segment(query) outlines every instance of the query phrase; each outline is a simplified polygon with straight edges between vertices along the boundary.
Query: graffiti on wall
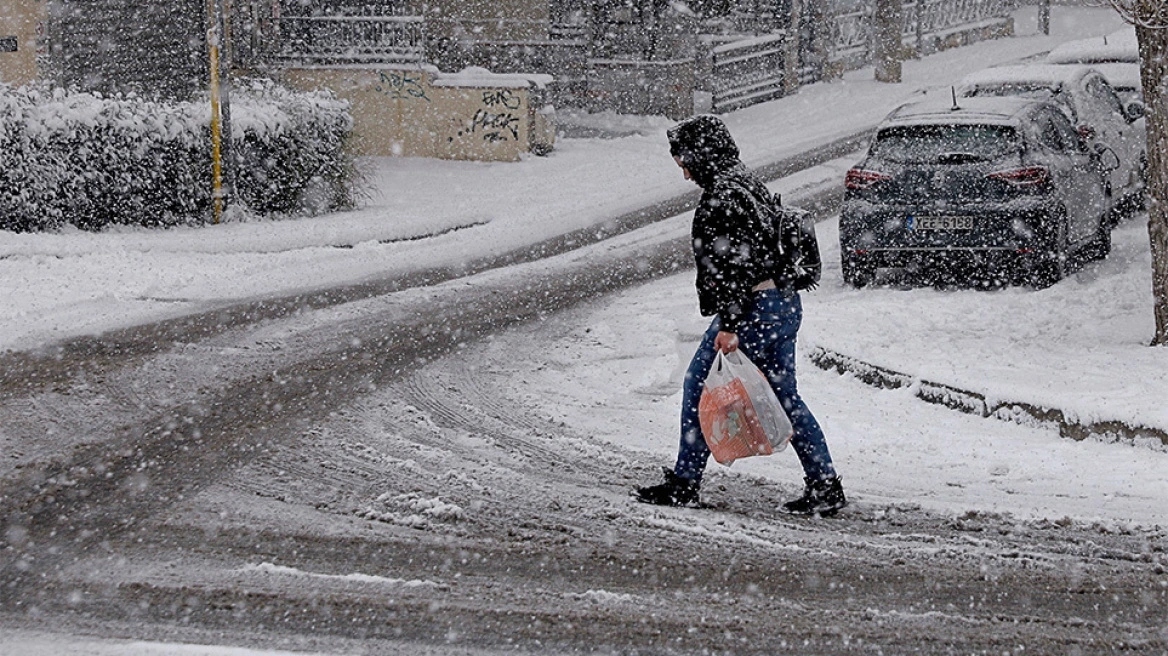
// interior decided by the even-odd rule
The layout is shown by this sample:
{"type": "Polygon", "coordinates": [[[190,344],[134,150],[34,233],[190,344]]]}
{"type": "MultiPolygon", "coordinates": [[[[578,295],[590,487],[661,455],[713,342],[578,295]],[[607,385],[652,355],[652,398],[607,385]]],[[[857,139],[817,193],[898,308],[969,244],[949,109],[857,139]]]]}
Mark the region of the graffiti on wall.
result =
{"type": "Polygon", "coordinates": [[[485,142],[494,143],[519,140],[520,119],[512,112],[521,108],[522,99],[510,89],[500,89],[482,92],[482,103],[484,107],[477,110],[471,121],[470,133],[481,137],[485,142]]]}
{"type": "Polygon", "coordinates": [[[495,89],[481,92],[479,106],[468,120],[461,122],[462,129],[458,130],[455,136],[448,137],[448,142],[452,142],[456,139],[468,138],[488,144],[520,141],[523,99],[521,95],[509,89],[495,89]]]}
{"type": "Polygon", "coordinates": [[[480,135],[484,141],[491,143],[519,140],[519,119],[513,113],[493,113],[485,109],[478,109],[471,121],[470,133],[480,135]]]}
{"type": "Polygon", "coordinates": [[[484,91],[482,95],[483,104],[487,107],[501,107],[506,109],[515,110],[519,109],[521,105],[521,98],[509,89],[502,89],[498,90],[484,91]]]}
{"type": "Polygon", "coordinates": [[[430,99],[426,93],[421,74],[407,71],[381,71],[379,83],[375,86],[375,90],[394,99],[423,99],[429,103],[430,99]]]}

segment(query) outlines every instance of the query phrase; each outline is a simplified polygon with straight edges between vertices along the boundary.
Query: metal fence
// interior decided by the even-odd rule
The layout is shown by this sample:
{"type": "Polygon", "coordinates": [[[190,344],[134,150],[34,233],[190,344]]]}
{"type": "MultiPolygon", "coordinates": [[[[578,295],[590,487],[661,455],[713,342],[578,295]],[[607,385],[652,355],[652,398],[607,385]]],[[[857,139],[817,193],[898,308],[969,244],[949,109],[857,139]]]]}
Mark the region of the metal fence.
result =
{"type": "MultiPolygon", "coordinates": [[[[645,29],[664,27],[633,22],[618,25],[605,23],[603,31],[587,21],[584,13],[547,24],[543,40],[493,38],[463,43],[452,51],[462,58],[453,58],[436,35],[449,33],[446,25],[428,25],[423,4],[406,0],[384,0],[378,4],[362,0],[284,0],[281,13],[271,17],[272,27],[262,31],[259,48],[283,62],[322,64],[357,63],[416,63],[426,61],[443,65],[479,65],[502,70],[539,70],[557,74],[558,86],[573,93],[587,93],[590,58],[654,62],[693,58],[693,53],[645,54],[629,34],[645,41],[645,29]]],[[[817,14],[802,16],[798,25],[791,25],[790,3],[785,0],[748,0],[732,13],[720,33],[706,32],[699,40],[712,39],[720,45],[702,48],[694,67],[697,79],[677,82],[678,95],[687,83],[710,93],[713,111],[727,111],[777,97],[795,87],[871,63],[873,50],[873,18],[876,0],[825,0],[826,4],[808,3],[817,14]]],[[[906,47],[920,53],[946,46],[951,35],[960,40],[963,30],[1000,24],[1016,8],[1020,0],[903,0],[902,40],[906,47]]],[[[495,30],[525,22],[521,17],[494,25],[495,30]]],[[[264,20],[257,18],[254,24],[264,26],[264,20]]]]}
{"type": "MultiPolygon", "coordinates": [[[[136,2],[132,0],[92,0],[84,2],[53,0],[48,6],[46,21],[47,38],[50,43],[47,74],[59,86],[106,93],[133,91],[144,95],[184,99],[203,88],[207,77],[205,0],[172,0],[168,2],[136,2]]],[[[0,16],[8,10],[0,7],[0,16]]]]}
{"type": "Polygon", "coordinates": [[[322,16],[283,16],[280,21],[281,43],[280,56],[290,59],[304,60],[314,63],[340,63],[369,61],[403,63],[420,62],[425,59],[425,21],[419,16],[326,15],[322,16]]]}
{"type": "Polygon", "coordinates": [[[712,48],[712,65],[709,85],[712,96],[712,111],[717,112],[729,111],[775,98],[784,94],[786,90],[785,63],[789,40],[789,33],[785,32],[739,40],[712,48]]]}
{"type": "MultiPolygon", "coordinates": [[[[1018,0],[925,0],[913,3],[917,26],[912,33],[937,34],[949,29],[973,24],[985,20],[1009,16],[1019,5],[1018,0]]],[[[910,13],[906,4],[906,14],[910,13]]]]}
{"type": "MultiPolygon", "coordinates": [[[[918,53],[928,51],[927,42],[930,37],[943,37],[946,32],[967,28],[985,22],[1008,17],[1019,6],[1019,0],[905,0],[902,7],[902,41],[918,53]]],[[[870,63],[873,47],[873,19],[875,3],[871,1],[858,3],[853,0],[837,0],[832,6],[829,40],[830,48],[829,59],[849,67],[870,63]]]]}

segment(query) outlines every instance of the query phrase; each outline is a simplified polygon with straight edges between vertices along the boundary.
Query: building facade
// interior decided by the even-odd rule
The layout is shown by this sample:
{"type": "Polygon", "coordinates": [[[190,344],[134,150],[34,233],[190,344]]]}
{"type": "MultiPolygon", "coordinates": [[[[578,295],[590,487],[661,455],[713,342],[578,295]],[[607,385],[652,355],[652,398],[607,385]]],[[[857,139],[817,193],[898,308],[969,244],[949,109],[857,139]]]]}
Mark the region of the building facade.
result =
{"type": "Polygon", "coordinates": [[[142,2],[138,0],[49,0],[46,27],[49,39],[46,76],[58,85],[105,93],[130,92],[161,98],[185,98],[207,86],[207,0],[168,0],[164,2],[142,2]]]}
{"type": "Polygon", "coordinates": [[[5,0],[0,6],[0,83],[15,86],[25,85],[41,77],[40,70],[45,64],[47,45],[45,38],[47,11],[44,0],[5,0]]]}

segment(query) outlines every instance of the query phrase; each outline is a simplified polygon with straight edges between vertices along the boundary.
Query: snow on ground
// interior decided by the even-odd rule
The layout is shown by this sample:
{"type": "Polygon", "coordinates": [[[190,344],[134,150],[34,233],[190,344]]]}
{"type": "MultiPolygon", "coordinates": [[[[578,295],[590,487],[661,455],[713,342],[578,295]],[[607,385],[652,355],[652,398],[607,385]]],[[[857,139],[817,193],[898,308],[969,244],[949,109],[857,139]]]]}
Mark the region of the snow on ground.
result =
{"type": "MultiPolygon", "coordinates": [[[[1017,400],[1044,400],[1071,413],[1168,427],[1161,401],[1168,392],[1168,352],[1144,346],[1147,306],[1137,300],[1148,285],[1146,232],[1128,222],[1116,230],[1116,259],[1089,266],[1051,290],[936,290],[927,287],[856,290],[841,285],[838,266],[827,268],[821,288],[803,295],[805,316],[800,336],[801,354],[818,345],[848,350],[898,370],[919,373],[1017,400]]],[[[993,512],[1019,517],[1097,521],[1108,527],[1168,525],[1168,448],[1160,444],[1065,439],[1055,429],[984,418],[921,402],[909,389],[878,391],[854,378],[821,370],[800,358],[800,391],[823,426],[847,491],[859,504],[918,505],[940,513],[993,512]]],[[[691,274],[681,274],[621,294],[538,329],[536,338],[524,333],[495,346],[504,352],[539,343],[541,362],[520,384],[522,397],[575,430],[653,453],[662,465],[671,466],[676,455],[681,378],[708,320],[697,314],[691,274]]],[[[717,500],[717,475],[757,475],[795,486],[803,473],[791,449],[769,457],[740,460],[728,469],[711,462],[710,499],[717,500]]],[[[831,245],[836,226],[834,220],[818,227],[827,261],[838,261],[838,245],[831,245]]]]}
{"type": "MultiPolygon", "coordinates": [[[[577,117],[584,128],[623,136],[562,139],[554,155],[510,164],[401,159],[370,161],[371,197],[359,211],[276,222],[247,222],[200,228],[21,235],[0,232],[0,348],[32,348],[66,337],[181,314],[216,304],[389,275],[501,253],[691,190],[667,155],[663,117],[577,117]]],[[[1168,351],[1145,347],[1152,331],[1149,253],[1141,216],[1117,228],[1113,254],[1050,289],[948,290],[888,286],[854,291],[840,283],[836,226],[832,220],[819,226],[827,269],[822,289],[807,295],[802,350],[820,346],[929,381],[953,385],[998,399],[1055,407],[1083,423],[1111,420],[1168,430],[1168,351]]],[[[844,391],[860,383],[817,371],[804,362],[805,386],[821,388],[819,408],[841,462],[882,464],[857,474],[867,489],[892,497],[968,500],[969,485],[1017,482],[1011,496],[988,504],[1018,513],[1057,511],[1155,522],[1168,504],[1146,504],[1146,498],[1165,499],[1162,446],[1073,443],[1048,434],[912,403],[911,390],[884,393],[890,404],[873,416],[867,402],[844,391]],[[943,482],[915,475],[879,456],[900,453],[923,469],[950,469],[953,456],[970,462],[943,482]],[[1106,508],[1049,502],[1053,499],[1129,499],[1106,508]],[[1074,468],[1047,460],[1055,450],[1078,453],[1074,468]],[[1022,492],[1045,481],[1057,491],[1032,498],[1022,492]],[[1114,487],[1118,480],[1135,487],[1132,493],[1114,487]],[[882,444],[865,438],[882,434],[882,444]]],[[[1112,32],[1123,25],[1110,9],[1055,7],[1054,37],[1034,35],[1032,6],[1019,11],[1019,38],[991,41],[905,63],[905,84],[876,84],[869,68],[727,116],[749,163],[769,162],[871,125],[914,90],[944,85],[981,66],[1039,55],[1062,41],[1112,32]]],[[[623,294],[656,310],[628,312],[625,323],[606,320],[574,356],[585,363],[544,395],[566,413],[594,395],[617,394],[655,402],[624,408],[630,420],[649,422],[633,432],[664,453],[673,450],[677,381],[704,323],[695,313],[690,277],[684,274],[623,294]],[[634,369],[637,379],[616,387],[589,374],[589,368],[609,363],[602,344],[606,331],[655,355],[634,369]]],[[[772,185],[789,197],[824,184],[837,184],[850,161],[846,157],[772,185]]],[[[689,216],[681,216],[613,240],[630,244],[686,234],[689,216]]]]}
{"type": "MultiPolygon", "coordinates": [[[[509,165],[403,159],[369,161],[371,190],[366,206],[354,212],[278,222],[235,223],[209,228],[0,236],[0,349],[36,348],[56,340],[183,314],[227,302],[321,287],[504,252],[691,190],[667,156],[664,119],[595,118],[598,132],[623,132],[623,138],[562,138],[554,155],[509,165]],[[442,232],[442,236],[414,241],[397,241],[442,232]]],[[[1117,228],[1113,255],[1048,290],[849,289],[840,285],[834,222],[819,226],[828,267],[822,289],[806,295],[801,350],[818,345],[917,376],[1002,398],[1051,405],[1083,420],[1115,419],[1168,429],[1168,351],[1146,348],[1152,327],[1147,235],[1137,218],[1117,228]]],[[[849,377],[821,371],[801,360],[801,390],[823,425],[849,491],[859,503],[913,503],[944,512],[991,511],[1030,517],[1097,519],[1111,525],[1168,523],[1168,451],[1157,445],[1066,440],[1053,431],[965,415],[922,403],[907,390],[876,391],[849,377]]],[[[682,274],[631,290],[569,316],[581,321],[541,347],[551,367],[531,373],[527,395],[547,413],[624,445],[646,449],[667,465],[675,452],[679,377],[706,322],[696,314],[690,275],[682,274]]],[[[943,86],[980,67],[1040,54],[1064,40],[1112,32],[1122,26],[1111,9],[1055,7],[1053,36],[1035,36],[1033,7],[1019,11],[1019,37],[985,43],[905,63],[905,84],[882,86],[871,81],[871,68],[726,117],[750,164],[767,162],[871,125],[917,88],[943,86]]],[[[3,654],[275,656],[278,652],[161,643],[97,641],[28,632],[3,636],[3,654]]],[[[728,470],[712,463],[711,482],[728,472],[798,481],[801,472],[791,451],[740,462],[728,470]]],[[[685,216],[630,234],[685,231],[685,216]]],[[[788,193],[816,180],[793,179],[777,185],[788,193]]],[[[839,175],[840,162],[822,169],[839,175]]]]}
{"type": "Polygon", "coordinates": [[[11,631],[0,645],[0,656],[309,656],[308,652],[257,650],[224,646],[139,641],[97,640],[86,638],[71,638],[45,632],[11,631]]]}

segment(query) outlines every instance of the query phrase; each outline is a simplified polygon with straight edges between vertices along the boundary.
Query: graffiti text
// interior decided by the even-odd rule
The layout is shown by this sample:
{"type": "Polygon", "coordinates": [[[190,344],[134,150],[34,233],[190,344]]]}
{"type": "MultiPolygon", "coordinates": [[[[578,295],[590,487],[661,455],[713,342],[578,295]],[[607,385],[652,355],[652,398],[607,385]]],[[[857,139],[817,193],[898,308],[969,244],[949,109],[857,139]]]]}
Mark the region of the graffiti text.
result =
{"type": "Polygon", "coordinates": [[[430,101],[422,84],[422,77],[418,74],[414,74],[404,71],[382,71],[380,75],[380,83],[375,87],[376,91],[396,99],[408,99],[415,98],[430,101]]]}

